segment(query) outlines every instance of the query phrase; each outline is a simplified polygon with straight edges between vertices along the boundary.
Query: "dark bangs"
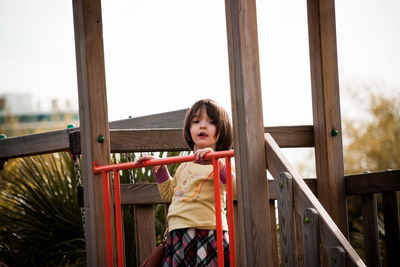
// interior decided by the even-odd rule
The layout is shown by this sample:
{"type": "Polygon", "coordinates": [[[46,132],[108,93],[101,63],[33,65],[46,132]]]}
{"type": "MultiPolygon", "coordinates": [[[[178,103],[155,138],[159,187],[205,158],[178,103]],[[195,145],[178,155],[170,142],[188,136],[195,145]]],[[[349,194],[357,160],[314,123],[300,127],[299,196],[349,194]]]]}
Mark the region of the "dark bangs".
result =
{"type": "Polygon", "coordinates": [[[233,137],[232,128],[229,116],[224,108],[215,101],[210,99],[198,100],[192,107],[191,107],[187,113],[185,118],[185,122],[183,131],[184,137],[187,143],[192,150],[194,149],[194,143],[191,137],[190,130],[192,120],[194,116],[206,112],[207,116],[212,120],[213,120],[216,126],[217,141],[216,146],[216,151],[227,150],[232,147],[233,137]]]}

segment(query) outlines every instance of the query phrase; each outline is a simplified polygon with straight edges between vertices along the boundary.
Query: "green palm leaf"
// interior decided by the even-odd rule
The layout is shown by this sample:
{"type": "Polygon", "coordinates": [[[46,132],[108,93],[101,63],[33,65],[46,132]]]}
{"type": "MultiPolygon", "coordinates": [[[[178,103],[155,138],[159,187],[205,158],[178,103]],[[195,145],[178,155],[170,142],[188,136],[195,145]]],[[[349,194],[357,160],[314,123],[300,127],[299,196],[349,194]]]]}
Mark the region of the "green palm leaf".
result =
{"type": "Polygon", "coordinates": [[[76,186],[76,180],[71,159],[67,153],[58,153],[47,155],[30,157],[14,160],[11,164],[7,163],[6,168],[0,174],[0,261],[10,266],[76,266],[85,265],[85,244],[82,223],[82,217],[77,203],[76,186]]]}

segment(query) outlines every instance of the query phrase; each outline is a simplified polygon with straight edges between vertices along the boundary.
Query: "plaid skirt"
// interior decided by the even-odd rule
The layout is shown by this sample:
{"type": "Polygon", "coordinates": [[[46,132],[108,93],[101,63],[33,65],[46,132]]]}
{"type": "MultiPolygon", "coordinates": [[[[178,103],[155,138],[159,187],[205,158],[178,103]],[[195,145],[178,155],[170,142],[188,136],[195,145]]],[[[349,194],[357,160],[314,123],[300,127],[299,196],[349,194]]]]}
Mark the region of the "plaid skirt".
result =
{"type": "MultiPolygon", "coordinates": [[[[218,266],[216,231],[212,230],[205,230],[190,228],[180,229],[170,231],[162,266],[165,267],[183,267],[218,266]]],[[[229,267],[229,239],[227,231],[223,231],[224,261],[224,266],[229,267]]]]}

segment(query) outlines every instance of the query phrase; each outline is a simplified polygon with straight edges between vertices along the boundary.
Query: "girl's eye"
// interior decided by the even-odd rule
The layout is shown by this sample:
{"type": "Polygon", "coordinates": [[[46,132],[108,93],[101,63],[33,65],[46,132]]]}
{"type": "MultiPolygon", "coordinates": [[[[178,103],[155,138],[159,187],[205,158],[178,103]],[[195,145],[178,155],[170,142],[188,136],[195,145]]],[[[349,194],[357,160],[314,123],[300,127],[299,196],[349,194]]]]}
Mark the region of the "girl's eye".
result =
{"type": "Polygon", "coordinates": [[[194,120],[191,122],[195,124],[199,123],[199,120],[194,120]]]}
{"type": "Polygon", "coordinates": [[[211,124],[216,124],[216,122],[214,121],[210,121],[211,124]]]}

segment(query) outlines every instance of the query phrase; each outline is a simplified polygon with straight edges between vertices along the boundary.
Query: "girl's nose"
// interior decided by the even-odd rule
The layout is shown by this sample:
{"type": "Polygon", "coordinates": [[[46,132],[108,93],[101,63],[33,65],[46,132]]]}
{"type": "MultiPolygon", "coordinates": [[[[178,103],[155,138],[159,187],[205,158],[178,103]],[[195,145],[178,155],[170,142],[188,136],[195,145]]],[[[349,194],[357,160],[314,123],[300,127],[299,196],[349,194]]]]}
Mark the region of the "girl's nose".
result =
{"type": "Polygon", "coordinates": [[[201,121],[200,126],[202,128],[206,128],[207,126],[207,122],[205,121],[201,121]]]}

